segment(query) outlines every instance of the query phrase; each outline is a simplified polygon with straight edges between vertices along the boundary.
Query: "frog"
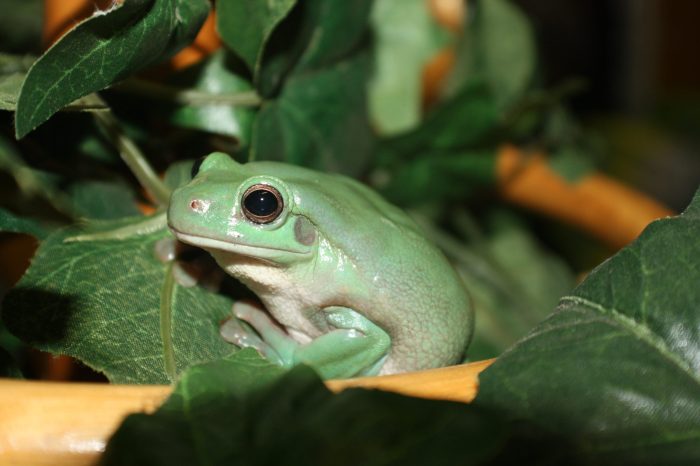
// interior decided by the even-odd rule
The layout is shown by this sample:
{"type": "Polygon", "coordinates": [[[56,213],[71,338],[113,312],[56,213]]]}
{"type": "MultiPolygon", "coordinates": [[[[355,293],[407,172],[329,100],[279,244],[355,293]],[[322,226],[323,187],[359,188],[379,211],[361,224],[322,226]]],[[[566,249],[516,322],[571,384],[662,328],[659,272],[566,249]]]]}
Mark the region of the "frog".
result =
{"type": "Polygon", "coordinates": [[[172,192],[167,215],[169,229],[178,241],[206,250],[226,273],[240,281],[256,295],[263,307],[243,300],[234,302],[231,317],[220,326],[220,335],[239,348],[254,348],[266,359],[282,366],[311,365],[324,379],[392,374],[451,365],[460,362],[474,332],[474,310],[467,290],[445,255],[425,237],[418,225],[406,212],[385,200],[380,194],[356,179],[281,162],[269,161],[238,162],[225,153],[214,152],[194,165],[191,181],[172,192]]]}

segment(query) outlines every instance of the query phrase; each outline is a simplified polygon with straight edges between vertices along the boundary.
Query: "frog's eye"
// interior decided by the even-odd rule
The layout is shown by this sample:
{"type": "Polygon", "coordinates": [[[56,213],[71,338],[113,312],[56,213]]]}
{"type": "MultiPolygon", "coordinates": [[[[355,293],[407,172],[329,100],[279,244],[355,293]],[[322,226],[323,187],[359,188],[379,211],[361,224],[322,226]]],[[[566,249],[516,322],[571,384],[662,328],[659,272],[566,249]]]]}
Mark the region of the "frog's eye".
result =
{"type": "Polygon", "coordinates": [[[193,164],[191,170],[191,179],[193,179],[198,173],[202,164],[206,157],[207,156],[205,156],[198,158],[193,164]]]}
{"type": "Polygon", "coordinates": [[[248,219],[255,223],[264,224],[271,222],[278,218],[283,209],[283,199],[279,191],[270,185],[262,184],[257,184],[248,188],[245,192],[242,199],[242,208],[243,212],[248,219]]]}

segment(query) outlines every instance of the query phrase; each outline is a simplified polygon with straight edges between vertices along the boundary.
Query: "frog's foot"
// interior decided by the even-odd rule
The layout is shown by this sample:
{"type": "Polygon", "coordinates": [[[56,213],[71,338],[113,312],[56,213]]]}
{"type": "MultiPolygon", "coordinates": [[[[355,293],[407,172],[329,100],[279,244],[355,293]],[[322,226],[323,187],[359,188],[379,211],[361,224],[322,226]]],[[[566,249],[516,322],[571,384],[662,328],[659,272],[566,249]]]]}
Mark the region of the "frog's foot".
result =
{"type": "Polygon", "coordinates": [[[252,348],[258,351],[260,355],[272,362],[281,365],[283,364],[282,360],[273,348],[262,340],[256,331],[243,321],[233,315],[221,324],[219,331],[222,338],[227,342],[235,345],[241,348],[252,348]]]}
{"type": "Polygon", "coordinates": [[[293,366],[293,354],[299,344],[284,332],[280,327],[265,311],[254,305],[243,301],[239,301],[233,304],[233,312],[235,317],[226,322],[221,329],[221,333],[225,340],[242,347],[252,347],[259,351],[264,357],[285,367],[293,366]],[[227,335],[224,335],[224,326],[227,326],[227,335]]]}
{"type": "Polygon", "coordinates": [[[361,314],[352,309],[340,307],[330,307],[323,310],[327,322],[335,329],[298,348],[294,355],[294,363],[306,363],[317,369],[323,378],[338,378],[351,377],[359,375],[374,375],[378,373],[385,361],[391,347],[391,338],[386,332],[361,314]]]}

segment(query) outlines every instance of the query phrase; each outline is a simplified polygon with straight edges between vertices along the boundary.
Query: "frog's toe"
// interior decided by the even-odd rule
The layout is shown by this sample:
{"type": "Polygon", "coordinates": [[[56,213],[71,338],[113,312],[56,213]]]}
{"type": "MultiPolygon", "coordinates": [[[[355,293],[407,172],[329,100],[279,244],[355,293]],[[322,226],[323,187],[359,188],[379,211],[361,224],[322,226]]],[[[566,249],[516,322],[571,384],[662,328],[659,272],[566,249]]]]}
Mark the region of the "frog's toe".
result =
{"type": "Polygon", "coordinates": [[[236,317],[249,323],[254,328],[259,330],[265,328],[276,327],[277,325],[268,315],[265,311],[251,303],[244,301],[236,301],[233,306],[233,312],[236,317]]]}
{"type": "Polygon", "coordinates": [[[224,340],[237,346],[242,347],[251,347],[260,350],[265,343],[260,338],[252,329],[246,328],[242,322],[235,317],[231,317],[222,324],[220,328],[220,334],[224,340]]]}
{"type": "Polygon", "coordinates": [[[252,348],[258,351],[265,358],[275,363],[282,364],[279,356],[275,350],[258,336],[257,333],[246,324],[235,317],[231,317],[222,324],[220,328],[220,335],[224,340],[241,348],[252,348]]]}

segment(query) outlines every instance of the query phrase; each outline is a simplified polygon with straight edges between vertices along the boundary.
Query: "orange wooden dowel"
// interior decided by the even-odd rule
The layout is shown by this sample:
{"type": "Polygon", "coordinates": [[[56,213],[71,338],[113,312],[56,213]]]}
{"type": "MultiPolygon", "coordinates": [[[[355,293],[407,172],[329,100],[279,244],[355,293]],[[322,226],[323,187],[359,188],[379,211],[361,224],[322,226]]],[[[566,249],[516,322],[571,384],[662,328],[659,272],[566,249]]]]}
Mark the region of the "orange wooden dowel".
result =
{"type": "MultiPolygon", "coordinates": [[[[138,412],[154,412],[171,392],[171,386],[161,386],[61,383],[0,380],[0,464],[43,466],[73,466],[95,464],[108,439],[128,414],[138,412]]],[[[491,364],[492,360],[426,371],[387,376],[328,381],[327,386],[335,392],[352,387],[375,388],[419,397],[469,402],[475,397],[478,383],[478,374],[491,364]]]]}
{"type": "Polygon", "coordinates": [[[508,201],[560,220],[583,230],[616,249],[622,247],[635,239],[648,224],[654,220],[675,214],[674,212],[647,196],[609,177],[597,172],[586,175],[576,182],[568,182],[551,168],[543,155],[538,153],[528,154],[513,146],[504,146],[499,151],[497,163],[497,174],[500,194],[508,201]]]}

